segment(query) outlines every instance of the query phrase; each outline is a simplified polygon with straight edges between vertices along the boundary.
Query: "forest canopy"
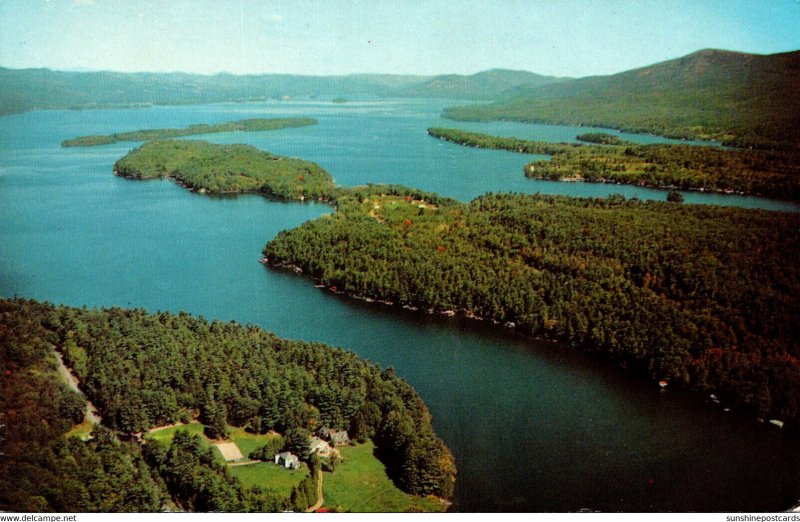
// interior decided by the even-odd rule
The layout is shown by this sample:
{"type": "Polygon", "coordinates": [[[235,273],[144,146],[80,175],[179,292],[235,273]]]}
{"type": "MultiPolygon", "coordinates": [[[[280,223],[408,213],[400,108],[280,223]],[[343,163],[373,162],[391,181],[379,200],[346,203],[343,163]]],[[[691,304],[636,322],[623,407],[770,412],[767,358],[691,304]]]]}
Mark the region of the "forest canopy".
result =
{"type": "Polygon", "coordinates": [[[4,366],[0,399],[7,425],[5,449],[14,465],[2,465],[3,483],[12,486],[0,492],[0,509],[46,511],[158,511],[167,495],[184,509],[236,511],[275,510],[285,505],[270,492],[244,490],[191,436],[176,437],[169,449],[150,441],[143,446],[119,441],[155,426],[195,417],[207,425],[236,425],[258,434],[274,430],[302,440],[323,426],[347,430],[355,440],[373,439],[393,481],[410,494],[452,497],[456,470],[451,453],[431,428],[431,415],[417,393],[391,369],[383,370],[347,351],[318,344],[284,340],[255,327],[196,318],[187,314],[124,309],[90,310],[18,300],[0,300],[0,335],[4,366]],[[83,415],[83,402],[54,377],[53,348],[58,350],[81,381],[83,390],[99,409],[105,426],[96,429],[89,444],[63,436],[83,415]],[[124,482],[136,480],[140,493],[132,497],[102,496],[103,491],[123,491],[133,488],[124,482]],[[75,452],[97,455],[75,467],[75,452]],[[105,458],[122,461],[112,468],[102,466],[105,458]],[[80,484],[82,476],[94,473],[94,482],[80,484]],[[93,472],[80,466],[97,466],[101,470],[93,472]]]}
{"type": "Polygon", "coordinates": [[[753,407],[760,415],[791,419],[800,416],[800,322],[799,215],[721,207],[624,200],[623,196],[595,199],[510,194],[482,196],[469,204],[415,199],[412,195],[393,195],[375,186],[338,199],[339,211],[281,233],[263,249],[269,264],[298,268],[318,281],[348,295],[382,300],[400,306],[450,314],[455,312],[516,327],[524,333],[564,340],[633,364],[649,376],[722,396],[729,402],[753,407]]]}
{"type": "Polygon", "coordinates": [[[274,155],[247,145],[220,145],[198,140],[166,140],[149,142],[135,149],[115,163],[114,172],[121,176],[137,179],[171,178],[188,188],[213,193],[255,192],[284,199],[329,198],[335,186],[330,174],[316,164],[299,159],[274,155]]]}

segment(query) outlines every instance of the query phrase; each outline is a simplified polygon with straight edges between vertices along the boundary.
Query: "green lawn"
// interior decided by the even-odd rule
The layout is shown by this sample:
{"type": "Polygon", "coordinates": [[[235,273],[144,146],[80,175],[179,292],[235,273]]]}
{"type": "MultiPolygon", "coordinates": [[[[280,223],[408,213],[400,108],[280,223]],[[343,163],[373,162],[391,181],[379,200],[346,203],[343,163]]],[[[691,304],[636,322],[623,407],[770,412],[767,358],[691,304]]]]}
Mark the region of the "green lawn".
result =
{"type": "MultiPolygon", "coordinates": [[[[271,438],[275,437],[275,435],[269,434],[255,434],[246,432],[244,428],[230,427],[228,440],[235,443],[239,448],[244,456],[248,457],[249,453],[261,447],[271,438]]],[[[154,440],[170,445],[175,433],[179,430],[187,431],[193,434],[199,435],[202,439],[211,444],[211,442],[203,433],[204,426],[196,421],[185,425],[174,426],[155,432],[149,432],[144,436],[148,439],[154,440]]],[[[215,448],[215,453],[221,457],[215,448]]]]}
{"type": "Polygon", "coordinates": [[[446,508],[436,499],[418,497],[404,493],[396,487],[388,477],[384,466],[373,454],[375,446],[371,441],[361,445],[340,448],[344,462],[338,465],[334,473],[324,473],[324,487],[325,507],[337,507],[344,511],[353,512],[393,512],[422,511],[431,512],[442,511],[446,508]]]}
{"type": "Polygon", "coordinates": [[[148,432],[145,436],[146,439],[154,440],[169,445],[174,437],[175,433],[180,430],[183,431],[187,431],[192,434],[199,435],[205,440],[207,440],[203,434],[204,427],[202,424],[195,422],[183,425],[174,426],[153,432],[148,432]]]}
{"type": "MultiPolygon", "coordinates": [[[[145,435],[145,439],[157,441],[167,446],[170,445],[176,432],[181,431],[186,431],[194,435],[199,435],[202,442],[206,445],[211,446],[211,441],[203,434],[204,426],[197,422],[192,422],[188,424],[173,426],[154,432],[149,432],[145,435]]],[[[224,459],[218,449],[212,446],[213,453],[218,462],[223,463],[224,459]]]]}
{"type": "Polygon", "coordinates": [[[298,484],[308,473],[307,468],[304,466],[296,470],[289,470],[270,462],[259,462],[261,463],[237,466],[230,466],[229,470],[233,476],[239,478],[243,485],[249,488],[255,486],[272,489],[287,497],[290,495],[292,488],[298,484]]]}
{"type": "Polygon", "coordinates": [[[229,439],[237,445],[245,457],[249,457],[249,453],[263,446],[267,440],[276,437],[276,435],[270,434],[255,434],[246,432],[244,428],[240,428],[230,427],[229,433],[230,431],[229,439]]]}

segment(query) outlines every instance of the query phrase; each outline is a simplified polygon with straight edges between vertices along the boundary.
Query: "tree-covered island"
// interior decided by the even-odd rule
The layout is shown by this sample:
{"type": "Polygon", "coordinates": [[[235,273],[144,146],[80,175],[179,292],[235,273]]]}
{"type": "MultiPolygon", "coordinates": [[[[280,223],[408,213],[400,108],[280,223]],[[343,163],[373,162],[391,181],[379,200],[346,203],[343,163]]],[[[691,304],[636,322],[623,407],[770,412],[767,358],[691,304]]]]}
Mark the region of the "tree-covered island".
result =
{"type": "Polygon", "coordinates": [[[431,128],[427,132],[432,137],[470,147],[500,149],[523,153],[550,155],[550,159],[531,162],[524,168],[525,176],[536,179],[620,183],[659,188],[752,194],[767,197],[795,200],[800,199],[800,152],[735,149],[677,144],[652,144],[642,145],[616,140],[614,136],[598,133],[580,135],[592,144],[552,143],[494,136],[455,129],[431,128]]]}
{"type": "MultiPolygon", "coordinates": [[[[431,428],[431,415],[417,393],[391,369],[381,369],[350,352],[321,345],[281,339],[257,327],[196,318],[187,314],[124,309],[92,310],[0,298],[0,416],[3,464],[0,468],[0,511],[116,512],[173,510],[192,511],[259,511],[306,510],[317,501],[316,489],[322,470],[335,491],[369,490],[357,479],[359,471],[387,473],[394,483],[392,494],[395,503],[413,510],[445,508],[437,498],[452,497],[456,470],[451,453],[431,428]],[[79,439],[73,426],[83,421],[87,398],[70,389],[59,375],[56,351],[79,380],[81,389],[99,410],[103,423],[79,439]],[[348,431],[354,444],[320,458],[311,436],[324,434],[323,428],[348,431]],[[250,457],[234,469],[210,443],[226,439],[250,457]],[[300,469],[291,472],[275,464],[250,460],[273,460],[276,451],[289,451],[300,460],[300,469]],[[152,427],[191,422],[140,436],[152,427]],[[289,488],[282,491],[267,478],[276,478],[289,488]],[[247,477],[260,478],[254,486],[247,477]]],[[[380,511],[380,500],[365,506],[380,511]]]]}
{"type": "Polygon", "coordinates": [[[402,187],[369,186],[338,195],[338,211],[280,234],[264,248],[265,261],[274,266],[298,269],[337,293],[445,315],[458,313],[512,327],[527,334],[559,339],[608,355],[656,379],[717,395],[729,404],[753,408],[759,417],[797,421],[800,415],[800,270],[796,261],[800,254],[800,218],[798,214],[629,200],[619,196],[602,200],[533,195],[486,195],[466,204],[424,196],[402,187]]]}
{"type": "Polygon", "coordinates": [[[211,193],[234,193],[255,192],[284,199],[329,198],[335,188],[331,175],[316,164],[296,158],[277,156],[248,145],[221,145],[195,140],[166,140],[149,142],[135,149],[115,163],[114,170],[120,176],[137,179],[154,179],[168,177],[193,190],[211,193]]]}
{"type": "Polygon", "coordinates": [[[61,145],[65,147],[86,147],[112,144],[122,141],[135,142],[167,139],[187,136],[239,131],[244,132],[250,132],[274,130],[293,127],[316,125],[318,121],[312,118],[255,118],[216,124],[198,124],[183,128],[150,129],[104,135],[95,135],[83,136],[63,141],[61,145]]]}

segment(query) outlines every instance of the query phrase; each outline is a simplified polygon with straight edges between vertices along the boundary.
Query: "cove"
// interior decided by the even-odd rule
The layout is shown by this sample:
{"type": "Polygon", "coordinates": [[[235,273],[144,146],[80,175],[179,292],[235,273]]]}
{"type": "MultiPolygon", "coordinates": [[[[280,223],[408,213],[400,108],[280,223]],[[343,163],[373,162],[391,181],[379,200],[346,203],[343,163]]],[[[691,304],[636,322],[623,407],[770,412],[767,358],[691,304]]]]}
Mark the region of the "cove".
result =
{"type": "MultiPolygon", "coordinates": [[[[787,434],[673,390],[663,392],[607,362],[560,345],[523,338],[504,330],[457,318],[430,317],[348,300],[313,287],[310,281],[294,274],[268,270],[257,262],[264,243],[280,231],[332,211],[325,205],[274,202],[258,196],[216,198],[190,193],[168,181],[137,182],[112,176],[110,167],[134,145],[116,144],[87,150],[61,149],[59,142],[74,135],[229,121],[248,117],[305,116],[318,118],[319,126],[257,134],[231,133],[202,137],[220,143],[248,143],[271,152],[313,160],[327,169],[341,186],[373,182],[401,183],[465,200],[490,191],[560,192],[591,196],[619,193],[663,199],[665,192],[634,187],[536,182],[521,175],[527,156],[499,151],[480,151],[441,143],[424,135],[428,126],[454,123],[438,118],[443,104],[434,102],[277,103],[83,111],[41,111],[0,118],[0,293],[75,305],[129,306],[186,311],[207,317],[258,324],[282,336],[343,346],[384,366],[392,366],[418,390],[434,415],[434,427],[453,451],[460,469],[455,508],[462,511],[688,510],[721,511],[786,509],[800,498],[800,450],[787,434]]],[[[686,201],[797,210],[794,205],[755,198],[688,193],[686,201]]],[[[555,127],[543,129],[563,136],[573,130],[555,127]]]]}

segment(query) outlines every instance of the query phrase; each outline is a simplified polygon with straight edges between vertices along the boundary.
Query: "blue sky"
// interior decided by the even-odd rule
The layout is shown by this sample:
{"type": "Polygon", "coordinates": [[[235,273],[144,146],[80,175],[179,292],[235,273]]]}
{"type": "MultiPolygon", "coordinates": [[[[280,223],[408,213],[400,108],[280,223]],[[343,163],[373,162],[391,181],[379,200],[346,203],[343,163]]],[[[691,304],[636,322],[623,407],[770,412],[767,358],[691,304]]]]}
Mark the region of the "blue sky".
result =
{"type": "Polygon", "coordinates": [[[548,75],[573,76],[609,74],[674,58],[708,47],[758,53],[772,53],[800,49],[800,0],[695,1],[647,0],[441,0],[435,1],[413,0],[297,0],[0,0],[0,66],[15,68],[38,67],[125,71],[160,71],[311,74],[386,73],[410,74],[471,73],[492,68],[522,69],[548,75]]]}

